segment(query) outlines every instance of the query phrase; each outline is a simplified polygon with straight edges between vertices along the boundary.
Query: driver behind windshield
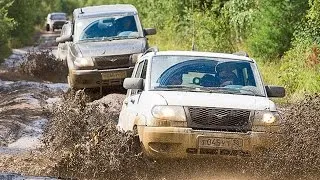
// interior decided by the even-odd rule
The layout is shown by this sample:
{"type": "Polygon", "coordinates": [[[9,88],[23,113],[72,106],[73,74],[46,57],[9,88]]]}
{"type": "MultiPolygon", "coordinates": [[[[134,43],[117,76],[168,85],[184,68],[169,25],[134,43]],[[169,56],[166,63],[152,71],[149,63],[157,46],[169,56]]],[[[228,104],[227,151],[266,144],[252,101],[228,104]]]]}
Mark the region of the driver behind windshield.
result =
{"type": "Polygon", "coordinates": [[[234,85],[236,84],[236,80],[237,76],[236,75],[232,70],[228,68],[226,68],[222,69],[219,73],[218,71],[218,75],[220,83],[220,87],[223,87],[229,85],[234,85]]]}
{"type": "Polygon", "coordinates": [[[117,22],[117,28],[118,34],[125,32],[137,32],[137,29],[134,17],[132,16],[126,16],[126,17],[118,19],[117,22]]]}

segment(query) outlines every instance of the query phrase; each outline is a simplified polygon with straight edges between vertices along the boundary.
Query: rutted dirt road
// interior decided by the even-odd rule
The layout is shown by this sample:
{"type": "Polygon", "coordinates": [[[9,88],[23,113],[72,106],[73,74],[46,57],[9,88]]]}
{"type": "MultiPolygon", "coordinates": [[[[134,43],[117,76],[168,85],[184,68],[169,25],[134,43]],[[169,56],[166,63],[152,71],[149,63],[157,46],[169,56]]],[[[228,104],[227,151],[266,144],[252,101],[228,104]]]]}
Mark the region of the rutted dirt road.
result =
{"type": "Polygon", "coordinates": [[[39,46],[16,50],[1,66],[0,71],[0,174],[0,179],[22,179],[18,174],[7,174],[11,173],[18,173],[30,176],[23,179],[46,179],[62,177],[69,177],[93,179],[319,179],[320,161],[320,95],[307,96],[304,101],[286,108],[282,113],[285,121],[282,129],[284,136],[278,148],[269,154],[266,158],[256,157],[252,159],[176,160],[152,161],[134,153],[131,133],[118,132],[115,126],[124,95],[107,93],[101,98],[91,98],[99,96],[94,92],[80,91],[71,93],[65,83],[62,64],[54,59],[55,47],[53,41],[57,34],[42,34],[39,46]],[[36,178],[31,176],[48,176],[36,178]],[[29,50],[35,51],[30,55],[29,50]],[[47,76],[40,76],[43,72],[47,76]]]}

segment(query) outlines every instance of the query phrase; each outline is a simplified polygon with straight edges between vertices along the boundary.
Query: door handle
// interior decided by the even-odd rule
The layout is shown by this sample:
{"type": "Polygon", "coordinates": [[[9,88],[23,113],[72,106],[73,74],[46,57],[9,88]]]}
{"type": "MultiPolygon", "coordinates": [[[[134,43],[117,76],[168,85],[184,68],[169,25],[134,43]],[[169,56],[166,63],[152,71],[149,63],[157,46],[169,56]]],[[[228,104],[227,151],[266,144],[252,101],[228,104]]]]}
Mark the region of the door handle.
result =
{"type": "Polygon", "coordinates": [[[128,105],[128,101],[126,99],[124,102],[125,105],[128,105]]]}

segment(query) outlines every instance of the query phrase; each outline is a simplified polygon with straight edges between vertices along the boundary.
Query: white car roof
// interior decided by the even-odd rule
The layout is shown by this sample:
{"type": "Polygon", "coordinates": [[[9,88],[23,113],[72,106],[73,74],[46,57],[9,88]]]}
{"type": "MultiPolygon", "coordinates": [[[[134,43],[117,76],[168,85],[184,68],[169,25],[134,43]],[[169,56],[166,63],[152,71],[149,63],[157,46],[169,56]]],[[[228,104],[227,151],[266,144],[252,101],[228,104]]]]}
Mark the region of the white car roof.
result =
{"type": "MultiPolygon", "coordinates": [[[[208,57],[223,58],[237,60],[244,60],[254,62],[254,60],[248,57],[244,56],[237,55],[225,53],[217,53],[209,52],[191,51],[160,51],[158,52],[150,52],[144,55],[145,56],[149,56],[172,55],[189,56],[199,56],[208,57]]],[[[141,57],[140,59],[142,60],[141,57]]]]}

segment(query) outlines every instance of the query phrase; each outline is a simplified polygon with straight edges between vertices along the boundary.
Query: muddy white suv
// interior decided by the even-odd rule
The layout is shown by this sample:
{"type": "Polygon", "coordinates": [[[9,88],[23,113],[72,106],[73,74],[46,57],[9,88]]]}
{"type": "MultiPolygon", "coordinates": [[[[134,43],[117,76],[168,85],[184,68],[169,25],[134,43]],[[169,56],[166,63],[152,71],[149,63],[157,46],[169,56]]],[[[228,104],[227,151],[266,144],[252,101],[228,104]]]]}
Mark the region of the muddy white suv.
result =
{"type": "Polygon", "coordinates": [[[279,134],[280,119],[275,104],[268,98],[273,97],[284,97],[285,91],[283,87],[271,86],[265,86],[259,73],[256,62],[248,57],[230,54],[187,51],[167,51],[159,52],[155,51],[144,53],[139,59],[136,64],[131,78],[125,78],[124,87],[128,89],[126,98],[123,103],[122,109],[119,117],[118,128],[127,131],[134,131],[144,151],[148,156],[164,158],[182,157],[206,155],[229,156],[248,156],[272,148],[279,134]]]}

